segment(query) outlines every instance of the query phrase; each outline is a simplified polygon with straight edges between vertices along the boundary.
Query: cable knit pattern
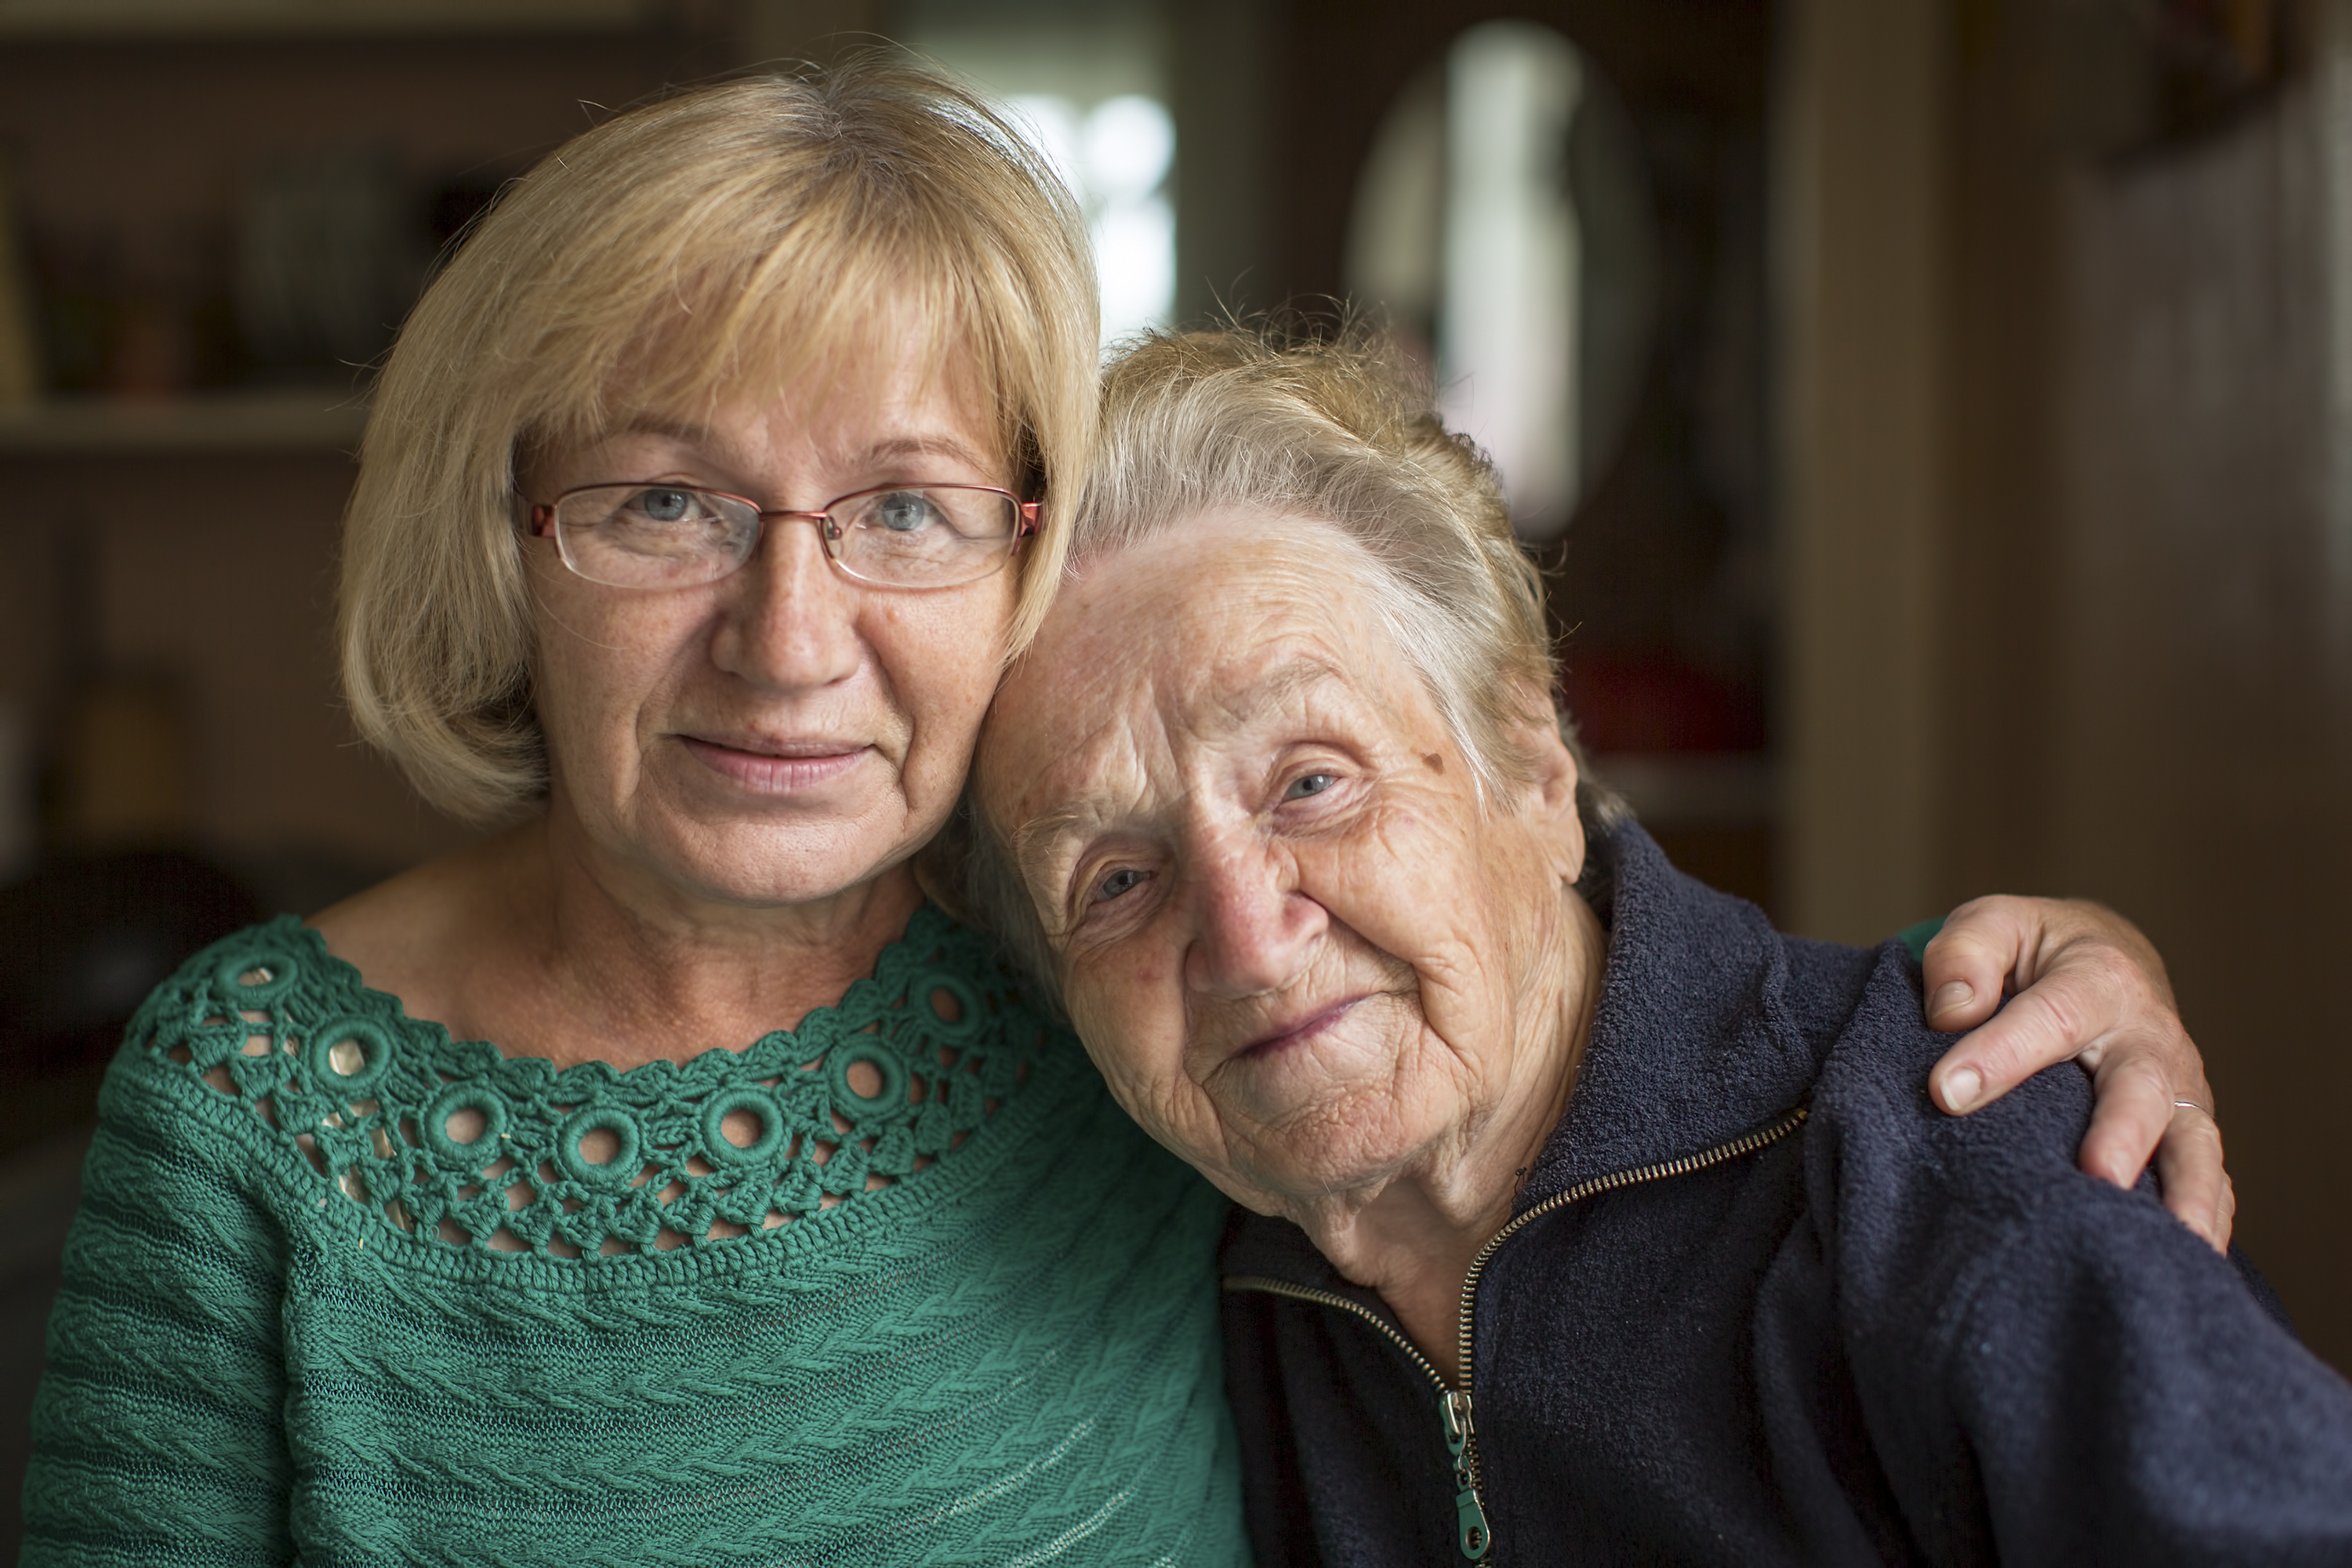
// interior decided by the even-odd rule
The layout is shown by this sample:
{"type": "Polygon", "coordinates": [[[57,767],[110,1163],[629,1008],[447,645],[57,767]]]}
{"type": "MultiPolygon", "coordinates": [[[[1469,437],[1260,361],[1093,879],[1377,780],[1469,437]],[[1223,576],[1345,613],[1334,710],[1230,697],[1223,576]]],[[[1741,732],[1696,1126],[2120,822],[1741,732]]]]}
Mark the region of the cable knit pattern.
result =
{"type": "Polygon", "coordinates": [[[251,930],[196,957],[150,999],[109,1078],[51,1334],[26,1487],[26,1563],[1227,1563],[1243,1560],[1234,1447],[1219,1389],[1212,1255],[1223,1203],[1118,1113],[1075,1041],[1029,1011],[983,940],[928,910],[839,1004],[741,1050],[621,1071],[515,1058],[406,1016],[291,918],[251,930]]]}

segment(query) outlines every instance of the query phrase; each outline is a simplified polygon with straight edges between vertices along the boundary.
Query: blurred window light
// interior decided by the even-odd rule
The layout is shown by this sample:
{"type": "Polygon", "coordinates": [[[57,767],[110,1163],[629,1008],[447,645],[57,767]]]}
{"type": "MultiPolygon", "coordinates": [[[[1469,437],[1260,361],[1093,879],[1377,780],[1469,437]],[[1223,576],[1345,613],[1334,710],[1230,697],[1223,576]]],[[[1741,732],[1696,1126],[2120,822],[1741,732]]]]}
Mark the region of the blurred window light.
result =
{"type": "Polygon", "coordinates": [[[1084,213],[1100,280],[1102,336],[1105,343],[1168,323],[1175,303],[1176,219],[1171,187],[1179,152],[1168,87],[1166,20],[1153,0],[1084,0],[1044,5],[1033,0],[898,0],[897,33],[908,47],[966,78],[1006,108],[1059,173],[1084,213]]]}
{"type": "Polygon", "coordinates": [[[1175,126],[1164,103],[1141,93],[1124,93],[1088,105],[1055,93],[1023,93],[1007,99],[1008,106],[1072,190],[1085,214],[1099,277],[1103,340],[1108,342],[1166,323],[1172,307],[1175,278],[1175,217],[1166,188],[1175,153],[1175,126]]]}
{"type": "Polygon", "coordinates": [[[1167,109],[1157,100],[1140,94],[1124,94],[1098,104],[1087,114],[1083,133],[1083,171],[1087,188],[1109,203],[1139,203],[1152,197],[1161,188],[1173,160],[1174,127],[1167,109]]]}
{"type": "Polygon", "coordinates": [[[1531,23],[1495,22],[1472,28],[1452,47],[1447,63],[1447,180],[1439,362],[1446,418],[1491,452],[1509,486],[1515,514],[1525,532],[1549,538],[1564,530],[1579,485],[1576,364],[1581,237],[1564,172],[1568,134],[1581,96],[1583,73],[1577,51],[1555,30],[1531,23]]]}
{"type": "Polygon", "coordinates": [[[1115,339],[1166,323],[1172,306],[1175,279],[1175,218],[1165,187],[1176,147],[1173,121],[1164,104],[1143,95],[1128,93],[1099,103],[1087,113],[1083,132],[1082,184],[1101,282],[1104,337],[1115,339]]]}

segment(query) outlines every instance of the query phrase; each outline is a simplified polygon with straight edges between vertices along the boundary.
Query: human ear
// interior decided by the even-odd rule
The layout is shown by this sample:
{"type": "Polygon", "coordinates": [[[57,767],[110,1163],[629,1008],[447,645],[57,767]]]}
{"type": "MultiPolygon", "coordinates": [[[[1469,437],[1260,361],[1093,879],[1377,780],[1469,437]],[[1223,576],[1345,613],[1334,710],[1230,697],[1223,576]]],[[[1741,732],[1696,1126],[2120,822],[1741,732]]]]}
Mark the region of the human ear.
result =
{"type": "Polygon", "coordinates": [[[1507,740],[1521,764],[1525,782],[1517,786],[1519,809],[1546,847],[1555,870],[1565,883],[1573,883],[1581,875],[1587,847],[1577,797],[1580,776],[1577,759],[1562,735],[1559,717],[1547,694],[1517,681],[1520,718],[1512,724],[1507,740]]]}

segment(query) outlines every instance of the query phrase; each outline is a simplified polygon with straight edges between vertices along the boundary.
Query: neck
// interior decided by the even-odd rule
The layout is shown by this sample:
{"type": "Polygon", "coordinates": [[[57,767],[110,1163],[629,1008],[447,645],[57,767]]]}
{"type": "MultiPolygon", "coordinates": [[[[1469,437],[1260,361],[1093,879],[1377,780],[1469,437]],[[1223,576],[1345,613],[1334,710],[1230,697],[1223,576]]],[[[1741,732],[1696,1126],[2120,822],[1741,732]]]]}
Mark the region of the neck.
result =
{"type": "Polygon", "coordinates": [[[1374,1188],[1317,1201],[1288,1214],[1347,1279],[1378,1291],[1415,1344],[1450,1382],[1460,1381],[1457,1348],[1464,1282],[1478,1253],[1509,1220],[1514,1198],[1566,1110],[1599,994],[1607,940],[1593,911],[1573,891],[1563,891],[1565,939],[1549,971],[1549,998],[1536,998],[1538,1026],[1517,1058],[1520,1068],[1479,1112],[1374,1188]]]}
{"type": "Polygon", "coordinates": [[[743,904],[704,897],[646,868],[604,853],[560,809],[527,827],[521,851],[538,865],[519,880],[530,910],[520,924],[555,1004],[578,1033],[544,1054],[629,1065],[720,1045],[737,1048],[773,1029],[795,1027],[810,1010],[836,1002],[852,983],[870,973],[882,951],[899,937],[923,898],[910,871],[903,865],[828,897],[799,904],[743,904]]]}
{"type": "Polygon", "coordinates": [[[623,1070],[656,1059],[685,1060],[710,1047],[741,1048],[772,1030],[795,1028],[811,1010],[837,1002],[851,984],[867,975],[923,900],[912,874],[902,865],[821,900],[779,905],[738,904],[705,897],[598,850],[557,808],[456,856],[430,864],[318,917],[331,949],[356,963],[371,984],[401,995],[414,1016],[436,1018],[457,1037],[492,1040],[508,1055],[546,1058],[561,1068],[595,1059],[623,1070]]]}

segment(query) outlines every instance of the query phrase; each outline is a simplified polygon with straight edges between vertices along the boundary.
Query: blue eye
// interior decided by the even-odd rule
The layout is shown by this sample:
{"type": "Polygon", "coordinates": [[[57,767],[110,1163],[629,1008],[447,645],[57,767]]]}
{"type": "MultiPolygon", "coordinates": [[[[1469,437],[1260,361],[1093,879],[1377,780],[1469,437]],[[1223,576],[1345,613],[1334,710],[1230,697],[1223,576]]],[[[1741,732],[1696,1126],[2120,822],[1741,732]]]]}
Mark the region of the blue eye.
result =
{"type": "Polygon", "coordinates": [[[674,488],[658,488],[644,490],[632,499],[627,509],[652,521],[668,523],[686,520],[694,509],[695,498],[690,491],[674,488]]]}
{"type": "Polygon", "coordinates": [[[1137,886],[1149,879],[1149,873],[1132,868],[1121,868],[1107,875],[1098,885],[1096,895],[1097,901],[1108,901],[1118,899],[1137,886]]]}
{"type": "Polygon", "coordinates": [[[919,531],[945,520],[940,508],[931,497],[919,490],[893,491],[876,498],[860,521],[893,532],[907,533],[919,531]]]}
{"type": "Polygon", "coordinates": [[[1286,788],[1283,797],[1286,801],[1301,799],[1323,793],[1337,784],[1336,774],[1326,773],[1317,773],[1304,775],[1293,781],[1286,788]]]}

